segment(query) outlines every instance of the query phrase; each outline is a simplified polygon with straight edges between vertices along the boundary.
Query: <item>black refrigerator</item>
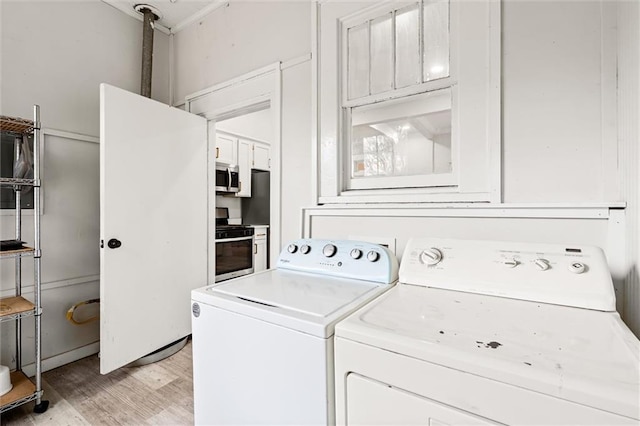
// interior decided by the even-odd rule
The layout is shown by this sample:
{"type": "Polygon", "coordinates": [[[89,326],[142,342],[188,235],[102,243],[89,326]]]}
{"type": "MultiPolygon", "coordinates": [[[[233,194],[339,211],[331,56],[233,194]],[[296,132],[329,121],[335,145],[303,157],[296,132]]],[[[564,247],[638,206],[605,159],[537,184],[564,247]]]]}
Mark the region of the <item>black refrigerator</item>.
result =
{"type": "Polygon", "coordinates": [[[242,216],[242,223],[246,225],[270,225],[270,171],[252,170],[251,177],[251,198],[242,198],[241,204],[242,216]]]}

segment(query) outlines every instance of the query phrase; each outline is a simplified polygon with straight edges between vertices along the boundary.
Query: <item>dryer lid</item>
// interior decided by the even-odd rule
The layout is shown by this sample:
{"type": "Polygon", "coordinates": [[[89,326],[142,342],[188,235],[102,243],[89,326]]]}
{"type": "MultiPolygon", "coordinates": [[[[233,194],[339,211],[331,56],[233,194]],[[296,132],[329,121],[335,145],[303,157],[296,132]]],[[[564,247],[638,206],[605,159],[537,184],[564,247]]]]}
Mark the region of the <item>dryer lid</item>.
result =
{"type": "Polygon", "coordinates": [[[411,357],[601,409],[634,417],[638,416],[640,392],[640,342],[622,322],[617,313],[605,312],[404,284],[399,284],[385,294],[337,325],[336,336],[411,357]]]}

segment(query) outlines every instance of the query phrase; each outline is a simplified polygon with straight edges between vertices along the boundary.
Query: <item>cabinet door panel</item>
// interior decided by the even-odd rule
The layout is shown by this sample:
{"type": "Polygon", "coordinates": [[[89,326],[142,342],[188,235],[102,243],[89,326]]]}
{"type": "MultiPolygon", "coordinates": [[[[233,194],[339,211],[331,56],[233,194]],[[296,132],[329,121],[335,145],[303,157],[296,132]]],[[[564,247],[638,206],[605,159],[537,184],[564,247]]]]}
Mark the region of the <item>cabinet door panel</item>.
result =
{"type": "Polygon", "coordinates": [[[254,143],[253,146],[253,163],[252,168],[260,170],[270,171],[270,146],[254,143]]]}
{"type": "Polygon", "coordinates": [[[221,135],[217,135],[216,140],[216,161],[228,164],[238,164],[237,147],[238,142],[237,139],[221,135]]]}

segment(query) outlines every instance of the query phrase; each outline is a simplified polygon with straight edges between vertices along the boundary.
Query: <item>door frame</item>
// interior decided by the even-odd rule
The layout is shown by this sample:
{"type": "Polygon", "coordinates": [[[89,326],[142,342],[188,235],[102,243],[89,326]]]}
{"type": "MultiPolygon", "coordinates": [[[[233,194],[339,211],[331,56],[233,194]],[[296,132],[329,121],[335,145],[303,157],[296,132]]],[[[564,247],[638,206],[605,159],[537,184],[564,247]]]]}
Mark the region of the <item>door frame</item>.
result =
{"type": "MultiPolygon", "coordinates": [[[[270,200],[269,267],[274,267],[280,251],[281,241],[281,125],[282,85],[281,81],[282,63],[277,62],[271,65],[261,68],[186,96],[184,109],[189,112],[203,116],[209,121],[213,120],[218,121],[262,109],[267,105],[271,109],[273,132],[271,143],[270,200]]],[[[209,259],[215,258],[215,224],[210,220],[208,226],[208,235],[209,259]]],[[[215,218],[215,194],[209,193],[209,218],[215,218]]],[[[209,188],[213,187],[215,176],[213,172],[214,166],[210,158],[209,171],[209,188]]],[[[215,268],[208,267],[208,282],[213,283],[215,279],[215,268]]],[[[215,152],[215,140],[208,140],[209,153],[215,152]]]]}

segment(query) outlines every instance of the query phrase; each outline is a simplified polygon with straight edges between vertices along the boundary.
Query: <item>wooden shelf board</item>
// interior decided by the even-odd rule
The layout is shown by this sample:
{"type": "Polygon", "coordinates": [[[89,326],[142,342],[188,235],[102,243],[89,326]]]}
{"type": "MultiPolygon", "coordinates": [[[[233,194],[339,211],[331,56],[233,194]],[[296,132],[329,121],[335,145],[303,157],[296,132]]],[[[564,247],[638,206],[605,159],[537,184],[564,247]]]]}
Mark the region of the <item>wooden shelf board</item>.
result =
{"type": "Polygon", "coordinates": [[[5,116],[0,116],[0,131],[15,133],[23,134],[24,133],[32,133],[33,131],[34,125],[33,121],[25,119],[13,117],[5,116]]]}
{"type": "Polygon", "coordinates": [[[10,379],[13,386],[12,390],[0,397],[0,406],[4,406],[12,403],[33,394],[36,391],[35,386],[22,371],[15,371],[10,373],[10,379]]]}
{"type": "Polygon", "coordinates": [[[30,247],[25,246],[19,249],[9,250],[0,251],[0,256],[10,256],[22,253],[27,253],[35,251],[35,249],[30,247]]]}
{"type": "Polygon", "coordinates": [[[34,304],[20,296],[15,296],[17,297],[0,298],[0,317],[16,314],[33,310],[35,306],[34,304]]]}

